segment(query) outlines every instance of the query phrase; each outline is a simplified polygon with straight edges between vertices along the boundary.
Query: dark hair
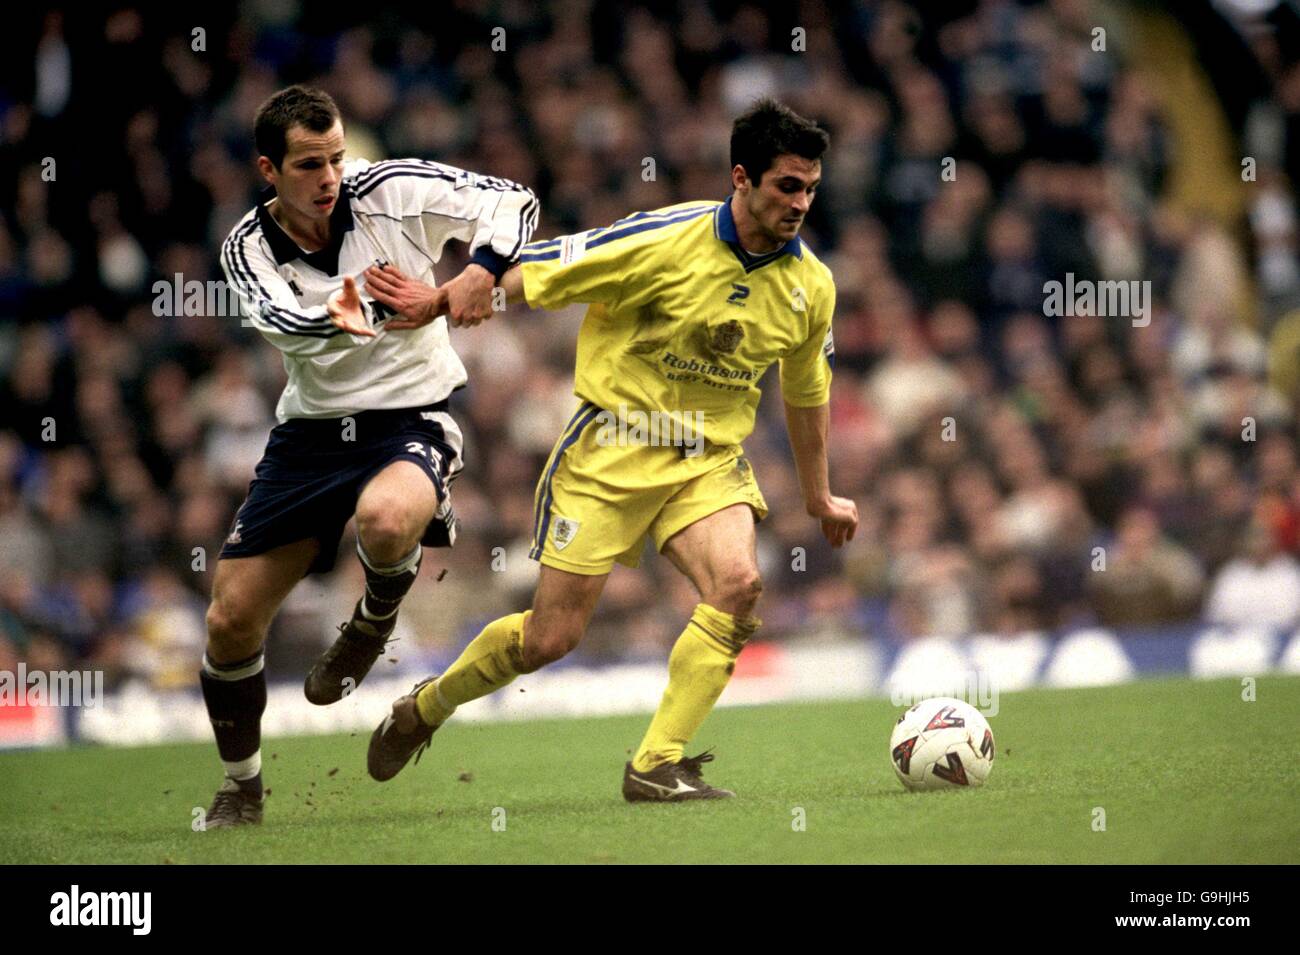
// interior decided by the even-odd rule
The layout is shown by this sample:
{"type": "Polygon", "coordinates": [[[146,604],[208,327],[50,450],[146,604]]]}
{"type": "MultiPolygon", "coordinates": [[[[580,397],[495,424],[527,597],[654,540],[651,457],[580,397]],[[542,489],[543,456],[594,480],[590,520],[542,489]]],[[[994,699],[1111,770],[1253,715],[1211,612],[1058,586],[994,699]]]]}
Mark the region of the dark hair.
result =
{"type": "Polygon", "coordinates": [[[267,156],[278,170],[287,151],[287,133],[293,126],[300,125],[312,132],[321,133],[327,132],[341,116],[338,106],[328,94],[320,90],[302,85],[293,85],[274,94],[259,107],[255,117],[254,134],[258,154],[267,156]]]}
{"type": "Polygon", "coordinates": [[[785,154],[794,154],[810,160],[820,159],[829,145],[829,134],[815,123],[799,115],[789,108],[770,98],[762,98],[734,121],[730,145],[731,166],[741,165],[755,186],[759,184],[764,173],[771,168],[777,156],[785,154]]]}

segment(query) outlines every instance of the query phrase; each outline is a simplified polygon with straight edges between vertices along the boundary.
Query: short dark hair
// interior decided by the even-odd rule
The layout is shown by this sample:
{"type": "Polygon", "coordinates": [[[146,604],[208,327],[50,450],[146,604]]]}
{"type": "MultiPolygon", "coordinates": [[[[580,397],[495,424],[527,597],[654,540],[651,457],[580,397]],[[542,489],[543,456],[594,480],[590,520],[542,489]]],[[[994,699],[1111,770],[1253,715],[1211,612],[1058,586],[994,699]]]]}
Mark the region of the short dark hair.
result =
{"type": "Polygon", "coordinates": [[[777,156],[785,154],[794,154],[810,160],[819,160],[829,146],[829,134],[814,122],[801,116],[782,104],[770,98],[762,98],[734,121],[730,144],[731,166],[741,165],[755,186],[759,184],[764,173],[771,168],[777,156]]]}
{"type": "Polygon", "coordinates": [[[265,101],[257,110],[254,126],[255,143],[259,155],[266,155],[278,170],[287,152],[287,133],[293,126],[300,125],[312,132],[326,133],[342,115],[334,100],[325,91],[301,85],[293,85],[277,92],[265,101]]]}

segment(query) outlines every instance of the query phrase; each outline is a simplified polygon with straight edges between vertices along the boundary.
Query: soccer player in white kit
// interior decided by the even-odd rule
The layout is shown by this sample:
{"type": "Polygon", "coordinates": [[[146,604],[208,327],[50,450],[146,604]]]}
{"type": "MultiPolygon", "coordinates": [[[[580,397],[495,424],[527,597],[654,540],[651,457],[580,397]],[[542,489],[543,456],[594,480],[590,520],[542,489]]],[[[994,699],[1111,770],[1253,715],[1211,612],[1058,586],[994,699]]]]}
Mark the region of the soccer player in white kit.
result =
{"type": "Polygon", "coordinates": [[[461,431],[449,412],[449,398],[468,378],[449,342],[447,325],[474,325],[491,315],[492,288],[532,235],[540,208],[533,192],[512,182],[421,160],[345,161],[345,132],[337,105],[322,91],[295,85],[277,93],[259,108],[255,124],[259,170],[269,186],[256,205],[222,243],[221,264],[251,324],[282,352],[288,381],[276,407],[278,421],[218,561],[207,620],[208,640],[200,681],[226,775],[205,820],[208,827],[259,823],[263,815],[259,720],[267,702],[262,649],[268,626],[290,590],[306,574],[330,570],[345,524],[355,513],[366,590],[338,638],[308,674],[304,692],[314,704],[334,703],[362,681],[392,633],[399,605],[417,575],[423,546],[451,546],[456,530],[449,486],[463,466],[461,431]],[[366,294],[365,271],[387,265],[421,276],[431,292],[394,312],[366,294]],[[450,238],[468,242],[472,260],[462,273],[439,286],[434,269],[450,238]],[[386,322],[439,316],[426,324],[389,331],[386,322]]]}

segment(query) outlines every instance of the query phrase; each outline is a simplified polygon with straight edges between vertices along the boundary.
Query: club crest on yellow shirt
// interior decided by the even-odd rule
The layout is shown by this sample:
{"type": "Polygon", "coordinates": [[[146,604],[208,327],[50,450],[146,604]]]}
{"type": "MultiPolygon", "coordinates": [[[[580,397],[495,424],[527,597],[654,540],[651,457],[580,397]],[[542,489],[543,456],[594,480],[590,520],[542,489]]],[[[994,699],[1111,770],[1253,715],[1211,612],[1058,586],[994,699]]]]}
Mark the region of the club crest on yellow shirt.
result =
{"type": "Polygon", "coordinates": [[[731,354],[737,349],[744,336],[744,330],[740,323],[733,319],[722,323],[709,329],[709,345],[712,351],[717,354],[731,354]]]}

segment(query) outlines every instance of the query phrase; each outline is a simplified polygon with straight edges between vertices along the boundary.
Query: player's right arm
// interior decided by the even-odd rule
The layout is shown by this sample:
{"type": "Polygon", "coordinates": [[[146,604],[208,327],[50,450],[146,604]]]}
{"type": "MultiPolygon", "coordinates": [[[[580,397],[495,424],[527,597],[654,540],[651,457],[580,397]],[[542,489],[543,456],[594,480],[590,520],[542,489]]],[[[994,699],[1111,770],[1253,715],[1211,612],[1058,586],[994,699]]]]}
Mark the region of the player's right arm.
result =
{"type": "MultiPolygon", "coordinates": [[[[599,303],[613,306],[621,296],[623,284],[634,271],[634,254],[619,256],[615,253],[633,253],[634,249],[613,249],[601,256],[583,257],[580,263],[564,264],[544,258],[528,259],[530,252],[526,245],[520,263],[510,268],[502,277],[500,284],[509,303],[524,302],[531,307],[553,310],[577,303],[599,303]],[[536,263],[526,268],[529,262],[536,263]]],[[[550,242],[572,241],[576,236],[566,236],[550,242]]]]}
{"type": "Polygon", "coordinates": [[[602,304],[613,310],[622,305],[641,304],[655,295],[654,277],[673,260],[675,226],[714,211],[717,203],[693,203],[630,216],[607,227],[524,245],[518,263],[503,275],[500,283],[509,301],[524,301],[532,308],[555,310],[574,304],[602,304]]]}
{"type": "MultiPolygon", "coordinates": [[[[599,229],[524,246],[520,261],[506,270],[498,281],[509,303],[524,302],[534,308],[557,309],[575,303],[600,303],[612,306],[623,298],[625,285],[650,271],[648,265],[654,249],[652,236],[637,238],[631,235],[616,237],[593,248],[583,246],[586,237],[600,237],[611,229],[599,229]]],[[[366,271],[367,286],[382,304],[394,309],[399,301],[415,300],[431,291],[427,285],[408,278],[389,265],[382,270],[372,267],[366,271]]],[[[393,330],[420,327],[441,312],[389,322],[386,327],[393,330]]]]}
{"type": "Polygon", "coordinates": [[[355,285],[350,295],[345,287],[335,294],[332,315],[330,305],[306,307],[300,305],[291,287],[253,237],[236,229],[223,245],[221,260],[229,285],[236,292],[244,315],[263,336],[285,354],[304,358],[335,351],[363,346],[377,337],[364,310],[369,306],[357,297],[354,303],[355,285]]]}
{"type": "MultiPolygon", "coordinates": [[[[717,204],[680,206],[649,213],[639,213],[606,227],[524,245],[518,262],[503,273],[498,283],[505,292],[507,302],[524,302],[531,307],[553,310],[580,303],[605,305],[611,308],[653,297],[656,289],[650,280],[674,253],[670,233],[663,230],[711,211],[717,204]]],[[[402,282],[411,282],[394,270],[386,269],[390,283],[397,278],[399,285],[387,284],[383,293],[395,296],[390,302],[376,290],[375,295],[382,303],[392,307],[402,282]]],[[[415,321],[389,321],[388,329],[417,327],[430,319],[415,321]]],[[[367,281],[385,278],[376,269],[367,270],[367,281]]]]}
{"type": "Polygon", "coordinates": [[[500,280],[508,301],[524,301],[529,307],[556,310],[574,304],[602,304],[613,308],[623,299],[625,289],[638,283],[638,277],[648,272],[648,259],[653,255],[656,240],[662,237],[653,231],[637,232],[616,222],[611,226],[524,245],[518,264],[510,269],[500,280]]]}
{"type": "Polygon", "coordinates": [[[500,286],[505,293],[507,302],[513,304],[525,300],[524,291],[524,280],[521,266],[515,265],[505,272],[500,281],[500,286]]]}

